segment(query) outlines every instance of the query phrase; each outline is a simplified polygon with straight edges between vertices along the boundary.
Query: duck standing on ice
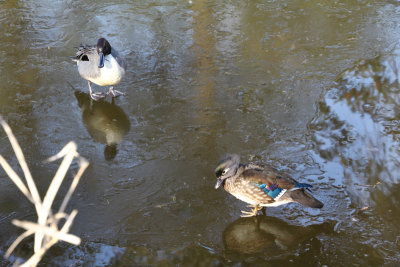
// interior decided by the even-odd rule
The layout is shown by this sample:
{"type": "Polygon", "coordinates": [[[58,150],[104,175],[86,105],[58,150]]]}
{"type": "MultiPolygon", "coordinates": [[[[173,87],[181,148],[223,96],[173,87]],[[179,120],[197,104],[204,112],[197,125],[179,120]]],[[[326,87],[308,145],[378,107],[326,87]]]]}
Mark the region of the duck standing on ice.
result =
{"type": "Polygon", "coordinates": [[[245,164],[240,163],[240,157],[235,154],[231,154],[224,157],[217,165],[215,172],[217,178],[216,189],[222,186],[225,190],[237,198],[249,204],[249,207],[253,207],[253,211],[242,211],[242,217],[248,217],[257,215],[259,211],[267,207],[274,207],[293,202],[299,203],[306,207],[317,208],[323,208],[323,203],[316,199],[308,192],[312,185],[304,183],[299,183],[288,175],[280,172],[273,168],[264,164],[249,163],[245,164]]]}
{"type": "Polygon", "coordinates": [[[125,61],[114,48],[112,48],[108,41],[104,38],[99,38],[97,44],[98,45],[80,45],[74,59],[77,63],[79,75],[87,80],[89,85],[90,95],[93,100],[98,100],[108,95],[115,97],[125,94],[117,90],[112,87],[120,82],[125,73],[126,67],[125,61]],[[102,92],[93,92],[91,85],[92,82],[100,86],[111,86],[106,95],[102,92]]]}

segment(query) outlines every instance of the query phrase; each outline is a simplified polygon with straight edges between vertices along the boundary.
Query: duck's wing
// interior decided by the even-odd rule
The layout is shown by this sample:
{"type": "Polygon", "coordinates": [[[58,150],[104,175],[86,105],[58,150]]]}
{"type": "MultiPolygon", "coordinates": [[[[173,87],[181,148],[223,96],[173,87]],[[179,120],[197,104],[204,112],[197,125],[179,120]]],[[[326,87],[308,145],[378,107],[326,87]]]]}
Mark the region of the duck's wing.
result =
{"type": "Polygon", "coordinates": [[[112,48],[111,50],[111,54],[116,60],[119,65],[125,70],[126,70],[126,63],[125,61],[121,56],[116,50],[112,48]]]}
{"type": "Polygon", "coordinates": [[[299,183],[288,175],[279,172],[275,169],[266,165],[261,165],[249,164],[247,168],[243,172],[241,175],[242,183],[246,185],[248,191],[252,191],[256,199],[263,199],[263,203],[271,203],[276,201],[287,192],[299,189],[312,187],[310,184],[299,183]]]}
{"type": "Polygon", "coordinates": [[[248,170],[252,169],[262,171],[266,176],[266,180],[265,182],[269,185],[271,185],[276,184],[279,188],[286,189],[291,189],[293,190],[303,188],[310,188],[313,186],[312,185],[305,183],[299,183],[288,174],[280,171],[268,165],[261,163],[256,164],[254,163],[249,163],[248,166],[248,170]]]}
{"type": "Polygon", "coordinates": [[[84,45],[80,44],[74,58],[75,61],[89,61],[89,59],[88,55],[90,55],[94,53],[95,50],[96,52],[96,46],[86,45],[84,45]]]}

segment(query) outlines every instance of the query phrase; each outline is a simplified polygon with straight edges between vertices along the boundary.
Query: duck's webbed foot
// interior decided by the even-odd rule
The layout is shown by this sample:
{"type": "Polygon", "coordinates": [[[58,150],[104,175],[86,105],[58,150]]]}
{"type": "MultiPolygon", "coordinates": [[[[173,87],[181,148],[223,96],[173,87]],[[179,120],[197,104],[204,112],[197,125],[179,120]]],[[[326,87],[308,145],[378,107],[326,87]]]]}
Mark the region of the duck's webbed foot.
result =
{"type": "Polygon", "coordinates": [[[102,92],[97,92],[95,93],[91,92],[90,95],[93,100],[97,101],[103,98],[105,98],[106,95],[102,92]]]}
{"type": "Polygon", "coordinates": [[[105,97],[106,95],[102,92],[93,92],[92,88],[91,87],[91,82],[89,81],[88,80],[88,84],[91,98],[96,101],[101,99],[105,97]]]}
{"type": "Polygon", "coordinates": [[[115,97],[122,96],[120,95],[125,95],[125,93],[113,89],[113,87],[112,85],[109,89],[109,91],[107,93],[108,96],[115,97]]]}
{"type": "Polygon", "coordinates": [[[242,211],[242,213],[241,217],[250,217],[255,216],[257,215],[259,211],[263,209],[263,207],[262,207],[257,204],[255,205],[249,205],[246,207],[251,207],[254,209],[251,211],[242,211]]]}

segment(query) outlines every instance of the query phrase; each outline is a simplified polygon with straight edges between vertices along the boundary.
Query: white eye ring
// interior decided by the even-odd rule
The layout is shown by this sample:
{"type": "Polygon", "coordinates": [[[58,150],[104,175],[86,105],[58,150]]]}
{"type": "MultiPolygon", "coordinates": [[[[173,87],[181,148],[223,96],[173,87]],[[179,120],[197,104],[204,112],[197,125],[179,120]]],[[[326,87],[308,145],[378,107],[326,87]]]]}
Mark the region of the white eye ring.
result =
{"type": "Polygon", "coordinates": [[[225,175],[228,171],[230,168],[227,168],[223,170],[222,175],[225,175]]]}

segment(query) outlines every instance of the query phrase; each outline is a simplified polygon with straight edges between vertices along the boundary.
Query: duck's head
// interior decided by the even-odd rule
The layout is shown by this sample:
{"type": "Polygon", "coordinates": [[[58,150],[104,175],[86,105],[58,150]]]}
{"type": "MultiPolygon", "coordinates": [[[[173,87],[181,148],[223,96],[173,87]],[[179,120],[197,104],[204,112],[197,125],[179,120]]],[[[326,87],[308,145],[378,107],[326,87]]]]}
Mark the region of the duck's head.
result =
{"type": "Polygon", "coordinates": [[[221,185],[223,185],[226,179],[231,177],[235,175],[240,164],[240,157],[236,154],[230,154],[226,156],[217,164],[215,171],[215,173],[217,178],[217,182],[214,189],[218,189],[221,185]]]}
{"type": "Polygon", "coordinates": [[[117,144],[109,144],[111,145],[106,145],[104,152],[104,156],[106,161],[110,161],[114,159],[116,156],[118,152],[117,148],[117,144]]]}
{"type": "Polygon", "coordinates": [[[111,46],[108,41],[104,38],[99,38],[97,44],[97,48],[96,48],[100,58],[98,67],[100,68],[104,67],[104,64],[105,56],[111,54],[111,46]]]}

